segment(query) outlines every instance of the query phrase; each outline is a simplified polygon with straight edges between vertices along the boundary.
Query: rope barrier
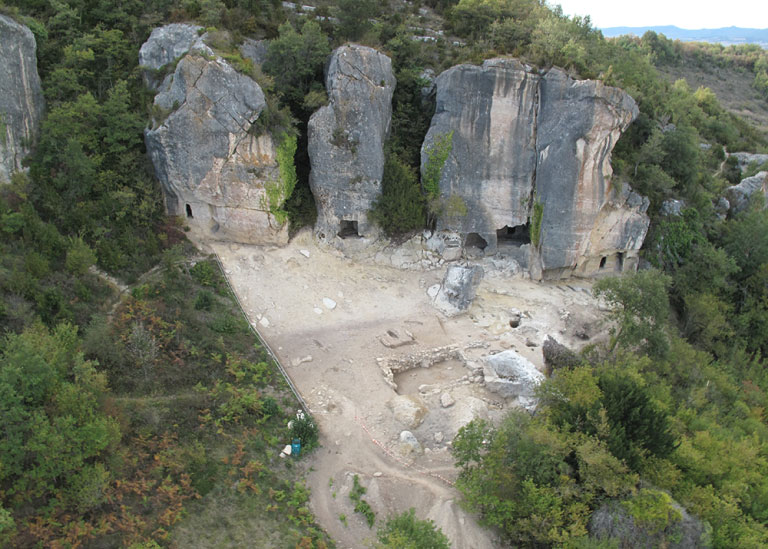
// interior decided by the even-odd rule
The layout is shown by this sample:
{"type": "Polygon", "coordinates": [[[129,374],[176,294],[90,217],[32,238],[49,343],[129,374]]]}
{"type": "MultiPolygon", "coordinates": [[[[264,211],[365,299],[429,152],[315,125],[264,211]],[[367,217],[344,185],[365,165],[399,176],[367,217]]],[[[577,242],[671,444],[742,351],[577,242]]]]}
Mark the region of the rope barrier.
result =
{"type": "Polygon", "coordinates": [[[455,484],[441,475],[428,470],[418,465],[413,462],[409,463],[404,461],[393,453],[382,443],[375,438],[362,420],[362,419],[355,415],[355,419],[369,437],[371,441],[381,449],[385,454],[398,463],[404,468],[413,468],[418,472],[438,479],[453,487],[455,484]]]}

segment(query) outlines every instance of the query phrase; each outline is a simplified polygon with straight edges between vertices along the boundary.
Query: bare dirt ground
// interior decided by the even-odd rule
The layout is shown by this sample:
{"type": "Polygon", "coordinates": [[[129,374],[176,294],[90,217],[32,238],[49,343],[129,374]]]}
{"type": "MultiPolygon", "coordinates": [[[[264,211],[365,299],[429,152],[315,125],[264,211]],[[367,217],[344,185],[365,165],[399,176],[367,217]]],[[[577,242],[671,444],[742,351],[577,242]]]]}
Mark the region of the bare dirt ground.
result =
{"type": "Polygon", "coordinates": [[[513,347],[543,371],[541,344],[548,334],[574,349],[584,345],[584,333],[598,333],[598,308],[584,280],[560,284],[541,283],[487,273],[469,312],[449,319],[434,309],[426,290],[441,280],[446,267],[431,271],[410,271],[350,260],[337,251],[318,247],[309,233],[301,233],[282,249],[219,243],[212,244],[252,323],[275,351],[320,425],[322,445],[309,460],[308,482],[312,491],[311,504],[318,521],[341,548],[360,548],[375,539],[375,527],[370,529],[348,498],[355,474],[367,491],[363,497],[373,509],[379,521],[414,506],[419,518],[430,518],[447,534],[456,548],[487,548],[501,546],[494,533],[479,526],[476,518],[459,507],[450,442],[460,426],[476,416],[499,419],[513,404],[487,391],[467,367],[486,355],[513,347]],[[464,358],[437,363],[428,369],[419,368],[394,375],[397,390],[387,382],[377,359],[395,359],[455,344],[464,358]],[[407,427],[397,421],[387,403],[400,393],[415,396],[429,409],[421,425],[411,429],[424,450],[406,453],[398,437],[407,427]],[[414,342],[394,348],[383,345],[382,340],[392,342],[392,333],[414,342]],[[516,309],[523,314],[519,328],[509,326],[510,313],[516,309]],[[456,403],[444,408],[439,400],[447,392],[456,403]]]}

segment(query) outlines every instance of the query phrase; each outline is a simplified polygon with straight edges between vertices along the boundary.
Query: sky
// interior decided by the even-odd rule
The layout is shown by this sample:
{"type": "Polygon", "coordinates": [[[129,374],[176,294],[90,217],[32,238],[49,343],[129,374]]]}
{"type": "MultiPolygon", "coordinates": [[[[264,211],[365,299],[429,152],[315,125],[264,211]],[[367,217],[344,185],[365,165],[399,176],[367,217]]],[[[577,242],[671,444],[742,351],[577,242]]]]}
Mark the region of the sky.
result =
{"type": "Polygon", "coordinates": [[[673,25],[687,29],[716,28],[732,26],[751,28],[768,28],[768,0],[615,0],[547,0],[550,5],[561,5],[566,15],[590,15],[593,26],[601,28],[620,26],[627,26],[631,27],[673,25]]]}

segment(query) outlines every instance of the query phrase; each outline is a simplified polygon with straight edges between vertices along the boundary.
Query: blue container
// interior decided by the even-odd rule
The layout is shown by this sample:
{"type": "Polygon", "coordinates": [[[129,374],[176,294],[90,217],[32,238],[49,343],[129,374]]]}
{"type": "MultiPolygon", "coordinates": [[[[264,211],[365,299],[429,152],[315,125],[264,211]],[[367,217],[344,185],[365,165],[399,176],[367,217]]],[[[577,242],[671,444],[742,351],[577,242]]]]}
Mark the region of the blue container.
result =
{"type": "Polygon", "coordinates": [[[301,450],[301,444],[300,439],[296,438],[298,439],[293,439],[291,446],[291,453],[292,457],[298,458],[300,456],[301,450]]]}

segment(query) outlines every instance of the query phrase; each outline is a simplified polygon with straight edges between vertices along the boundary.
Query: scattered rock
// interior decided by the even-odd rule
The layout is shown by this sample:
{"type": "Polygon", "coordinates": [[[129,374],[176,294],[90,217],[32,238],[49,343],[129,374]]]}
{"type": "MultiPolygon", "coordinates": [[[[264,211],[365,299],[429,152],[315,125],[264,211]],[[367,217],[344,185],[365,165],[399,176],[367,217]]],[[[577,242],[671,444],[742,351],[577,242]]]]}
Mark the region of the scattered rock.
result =
{"type": "Polygon", "coordinates": [[[333,299],[326,297],[322,298],[323,304],[328,310],[333,310],[336,308],[337,304],[333,299]]]}
{"type": "Polygon", "coordinates": [[[454,405],[455,401],[451,394],[447,392],[445,392],[441,394],[440,399],[441,406],[444,408],[448,408],[454,405]]]}
{"type": "Polygon", "coordinates": [[[411,395],[398,395],[389,400],[387,405],[392,411],[394,418],[401,424],[410,429],[414,429],[420,425],[424,420],[424,418],[428,412],[428,409],[419,397],[411,395]]]}
{"type": "MultiPolygon", "coordinates": [[[[506,398],[522,397],[533,398],[535,389],[546,377],[529,361],[512,349],[484,357],[485,368],[484,373],[485,386],[492,392],[496,393],[506,398]]],[[[528,401],[523,406],[530,411],[535,407],[535,403],[528,401]]]]}
{"type": "Polygon", "coordinates": [[[314,307],[313,310],[314,313],[318,315],[321,315],[323,313],[322,309],[318,308],[319,307],[314,307]]]}
{"type": "Polygon", "coordinates": [[[399,436],[400,445],[399,446],[400,453],[404,455],[408,455],[412,453],[422,453],[423,449],[417,438],[409,431],[402,431],[399,436]]]}
{"type": "Polygon", "coordinates": [[[270,326],[270,323],[268,319],[264,316],[259,320],[259,324],[263,327],[265,327],[265,328],[270,326]]]}
{"type": "Polygon", "coordinates": [[[378,478],[382,476],[382,472],[378,471],[376,472],[374,472],[373,475],[376,478],[378,478]]]}
{"type": "Polygon", "coordinates": [[[441,432],[435,432],[433,436],[434,440],[438,443],[442,443],[444,439],[444,434],[441,432]]]}
{"type": "Polygon", "coordinates": [[[668,199],[663,202],[660,209],[660,214],[668,216],[680,216],[683,208],[685,207],[684,201],[673,199],[668,199]]]}
{"type": "Polygon", "coordinates": [[[518,311],[511,311],[510,314],[509,322],[509,326],[512,328],[516,328],[520,326],[522,316],[520,312],[518,311]]]}
{"type": "Polygon", "coordinates": [[[542,347],[544,361],[550,374],[556,370],[564,368],[568,369],[573,368],[579,365],[581,361],[577,354],[548,335],[542,347]]]}
{"type": "Polygon", "coordinates": [[[450,433],[455,434],[459,429],[475,419],[488,419],[489,415],[489,410],[486,402],[476,397],[469,396],[459,399],[454,406],[448,410],[449,416],[450,433]]]}
{"type": "Polygon", "coordinates": [[[440,289],[440,284],[436,284],[431,286],[427,289],[427,295],[432,299],[434,299],[437,295],[440,289]]]}
{"type": "Polygon", "coordinates": [[[482,267],[476,265],[471,267],[455,266],[448,267],[440,289],[434,301],[438,309],[448,316],[454,316],[466,311],[474,300],[477,288],[484,274],[482,267]]]}
{"type": "Polygon", "coordinates": [[[310,257],[310,251],[305,249],[301,249],[300,251],[299,249],[299,253],[305,257],[308,258],[310,257]]]}

